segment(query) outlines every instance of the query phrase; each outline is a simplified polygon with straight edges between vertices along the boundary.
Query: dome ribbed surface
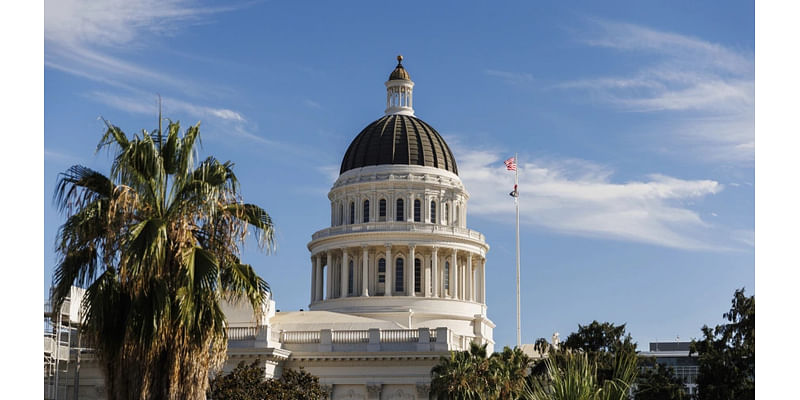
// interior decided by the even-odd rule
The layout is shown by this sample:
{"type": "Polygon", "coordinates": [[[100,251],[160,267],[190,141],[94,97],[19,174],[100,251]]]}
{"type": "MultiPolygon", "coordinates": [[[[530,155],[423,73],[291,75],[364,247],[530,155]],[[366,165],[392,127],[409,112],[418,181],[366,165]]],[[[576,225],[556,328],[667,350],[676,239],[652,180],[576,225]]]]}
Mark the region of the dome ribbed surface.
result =
{"type": "Polygon", "coordinates": [[[404,115],[387,115],[373,122],[363,129],[352,142],[346,152],[341,165],[340,174],[352,169],[368,166],[392,164],[428,166],[443,169],[458,175],[456,163],[451,151],[439,133],[432,127],[423,121],[415,117],[404,115]]]}
{"type": "Polygon", "coordinates": [[[403,66],[401,64],[397,64],[399,65],[394,69],[390,75],[389,80],[410,80],[410,76],[403,66]]]}

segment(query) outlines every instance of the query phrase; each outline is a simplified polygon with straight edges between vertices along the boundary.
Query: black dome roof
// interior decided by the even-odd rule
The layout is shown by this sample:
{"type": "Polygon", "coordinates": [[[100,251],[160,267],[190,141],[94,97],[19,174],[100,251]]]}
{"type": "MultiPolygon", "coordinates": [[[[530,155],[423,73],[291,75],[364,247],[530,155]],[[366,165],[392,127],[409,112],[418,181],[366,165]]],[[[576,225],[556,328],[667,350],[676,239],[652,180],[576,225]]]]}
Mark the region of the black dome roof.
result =
{"type": "Polygon", "coordinates": [[[412,116],[396,114],[385,116],[373,122],[363,129],[352,142],[346,152],[341,165],[340,174],[352,169],[375,165],[394,164],[427,166],[443,169],[458,175],[456,163],[451,151],[443,139],[436,130],[422,120],[412,116]]]}

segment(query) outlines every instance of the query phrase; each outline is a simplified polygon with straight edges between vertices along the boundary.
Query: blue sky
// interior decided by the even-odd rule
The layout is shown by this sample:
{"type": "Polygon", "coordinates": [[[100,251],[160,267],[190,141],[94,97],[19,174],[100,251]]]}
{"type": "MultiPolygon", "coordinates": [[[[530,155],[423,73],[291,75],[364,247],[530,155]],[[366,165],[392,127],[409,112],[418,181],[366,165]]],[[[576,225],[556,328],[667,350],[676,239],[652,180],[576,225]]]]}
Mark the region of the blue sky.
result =
{"type": "Polygon", "coordinates": [[[163,97],[164,115],[188,125],[202,120],[203,153],[234,161],[247,200],[266,207],[278,227],[278,251],[266,257],[248,243],[245,256],[270,283],[281,311],[297,310],[308,306],[310,261],[306,245],[312,233],[329,223],[327,194],[347,145],[361,129],[384,113],[384,84],[399,52],[415,84],[415,114],[439,130],[454,151],[461,177],[470,193],[468,226],[484,233],[491,247],[487,257],[487,300],[498,346],[514,344],[515,335],[513,202],[508,194],[514,179],[501,162],[516,151],[520,158],[523,343],[558,332],[563,336],[594,319],[625,324],[642,349],[649,341],[697,338],[702,324],[718,324],[736,287],[754,294],[754,12],[752,2],[582,2],[569,6],[523,2],[503,5],[451,2],[358,3],[141,1],[134,5],[121,1],[95,2],[75,1],[45,2],[44,103],[44,288],[48,287],[56,258],[52,247],[61,218],[50,202],[58,173],[77,163],[108,171],[107,154],[93,151],[104,129],[100,115],[129,133],[156,127],[156,93],[163,97]]]}

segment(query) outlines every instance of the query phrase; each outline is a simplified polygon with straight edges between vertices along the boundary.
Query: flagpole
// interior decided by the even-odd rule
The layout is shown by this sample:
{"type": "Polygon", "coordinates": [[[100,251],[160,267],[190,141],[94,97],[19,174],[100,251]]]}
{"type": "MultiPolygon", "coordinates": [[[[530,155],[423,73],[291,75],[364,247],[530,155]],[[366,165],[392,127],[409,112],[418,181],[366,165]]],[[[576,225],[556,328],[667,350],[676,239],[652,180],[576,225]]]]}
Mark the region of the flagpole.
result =
{"type": "Polygon", "coordinates": [[[515,153],[515,158],[514,160],[516,165],[515,172],[515,190],[516,194],[515,198],[516,214],[516,301],[517,343],[517,347],[521,347],[521,328],[520,305],[520,247],[519,224],[519,201],[518,180],[519,162],[517,153],[515,153]]]}

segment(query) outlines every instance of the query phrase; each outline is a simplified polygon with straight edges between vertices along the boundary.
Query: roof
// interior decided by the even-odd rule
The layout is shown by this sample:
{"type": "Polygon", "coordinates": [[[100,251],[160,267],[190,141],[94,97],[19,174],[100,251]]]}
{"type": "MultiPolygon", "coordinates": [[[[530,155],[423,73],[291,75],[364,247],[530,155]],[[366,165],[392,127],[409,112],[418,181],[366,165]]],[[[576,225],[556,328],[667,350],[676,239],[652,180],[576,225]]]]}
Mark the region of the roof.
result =
{"type": "Polygon", "coordinates": [[[435,129],[420,119],[409,115],[392,114],[383,117],[371,123],[361,131],[351,143],[346,152],[341,165],[340,174],[352,169],[369,166],[391,164],[428,166],[447,170],[457,175],[458,171],[454,156],[442,137],[435,129]]]}
{"type": "Polygon", "coordinates": [[[402,65],[402,60],[403,58],[401,54],[397,56],[398,63],[397,67],[394,69],[390,75],[389,80],[410,80],[410,77],[408,73],[402,65]]]}

